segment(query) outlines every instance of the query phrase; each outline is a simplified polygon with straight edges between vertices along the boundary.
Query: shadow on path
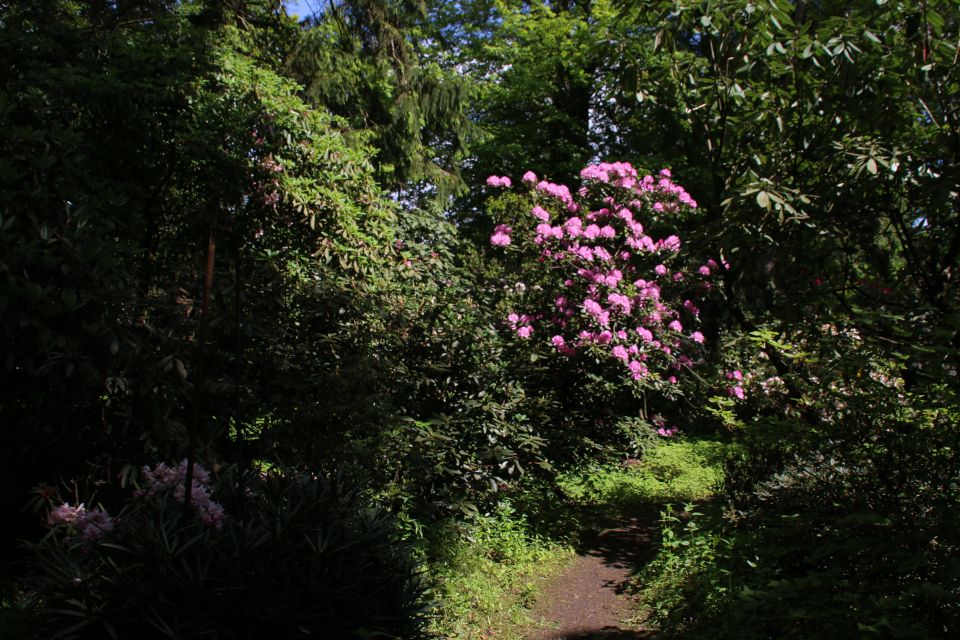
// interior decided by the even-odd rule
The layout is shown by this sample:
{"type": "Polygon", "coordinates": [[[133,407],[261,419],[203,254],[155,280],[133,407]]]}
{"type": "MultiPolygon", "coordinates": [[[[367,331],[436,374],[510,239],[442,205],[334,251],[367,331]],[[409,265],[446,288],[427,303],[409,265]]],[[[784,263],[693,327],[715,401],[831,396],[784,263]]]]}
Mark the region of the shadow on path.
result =
{"type": "Polygon", "coordinates": [[[653,558],[659,545],[660,536],[656,515],[652,512],[637,514],[629,517],[609,518],[601,521],[596,529],[584,535],[577,549],[578,557],[570,566],[545,592],[534,608],[533,616],[551,627],[533,630],[528,637],[534,640],[572,640],[576,639],[635,640],[655,637],[650,630],[624,629],[621,621],[631,613],[627,596],[630,584],[629,577],[653,558]]]}
{"type": "Polygon", "coordinates": [[[660,534],[656,515],[652,513],[632,517],[610,518],[601,522],[601,529],[585,535],[577,549],[578,554],[598,558],[604,565],[628,571],[641,568],[647,564],[655,555],[660,542],[660,534]]]}

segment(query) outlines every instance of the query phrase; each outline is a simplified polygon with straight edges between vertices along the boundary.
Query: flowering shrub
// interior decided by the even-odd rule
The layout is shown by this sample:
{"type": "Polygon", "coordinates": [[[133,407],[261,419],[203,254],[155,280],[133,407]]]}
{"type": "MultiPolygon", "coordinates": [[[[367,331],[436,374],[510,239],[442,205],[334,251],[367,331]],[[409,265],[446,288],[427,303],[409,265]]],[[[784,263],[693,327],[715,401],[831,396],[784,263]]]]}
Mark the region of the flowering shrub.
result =
{"type": "Polygon", "coordinates": [[[181,505],[186,464],[174,467],[162,464],[144,470],[146,485],[112,520],[104,511],[61,505],[49,512],[49,525],[66,528],[67,536],[49,535],[39,542],[25,545],[32,554],[27,581],[35,600],[37,626],[32,637],[102,637],[105,629],[111,637],[302,637],[338,639],[355,635],[416,638],[425,636],[426,589],[412,547],[402,540],[396,519],[368,504],[340,475],[321,479],[309,473],[282,470],[249,478],[248,491],[241,505],[232,474],[222,472],[215,477],[196,467],[198,511],[204,494],[208,500],[199,517],[186,518],[181,505]],[[216,495],[225,505],[212,501],[216,495]]]}
{"type": "MultiPolygon", "coordinates": [[[[504,322],[520,339],[546,345],[573,368],[597,359],[617,364],[624,380],[639,393],[648,388],[667,394],[681,393],[677,375],[697,362],[706,337],[694,328],[700,323],[700,310],[694,300],[710,291],[709,278],[719,266],[714,260],[687,268],[680,258],[682,239],[670,232],[670,216],[695,209],[697,204],[683,188],[672,181],[669,169],[641,178],[629,163],[602,163],[582,170],[583,187],[574,193],[566,186],[540,181],[529,171],[522,180],[532,191],[534,206],[509,223],[499,224],[490,239],[491,245],[519,253],[533,266],[524,276],[542,283],[511,299],[516,308],[508,309],[504,322]],[[668,229],[658,238],[653,233],[657,228],[668,229]]],[[[660,426],[659,435],[668,436],[677,432],[660,426]]],[[[743,398],[740,386],[730,393],[743,398]]],[[[500,178],[487,184],[500,184],[500,178]]]]}

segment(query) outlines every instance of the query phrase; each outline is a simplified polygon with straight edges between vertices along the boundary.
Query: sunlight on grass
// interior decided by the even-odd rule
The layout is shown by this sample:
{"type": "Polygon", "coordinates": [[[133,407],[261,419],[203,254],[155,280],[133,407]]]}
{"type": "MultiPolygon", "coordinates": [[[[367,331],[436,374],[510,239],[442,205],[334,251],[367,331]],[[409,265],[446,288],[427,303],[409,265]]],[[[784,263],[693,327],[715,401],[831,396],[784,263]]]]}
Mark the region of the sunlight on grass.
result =
{"type": "Polygon", "coordinates": [[[433,543],[435,559],[431,564],[432,572],[439,585],[439,616],[434,629],[441,637],[468,640],[490,638],[505,640],[521,637],[522,629],[531,624],[528,612],[542,583],[560,569],[573,554],[572,547],[554,543],[540,536],[531,534],[522,516],[515,511],[509,502],[503,502],[492,512],[478,518],[464,530],[449,529],[433,543]]]}
{"type": "Polygon", "coordinates": [[[710,441],[679,441],[668,442],[645,454],[644,458],[627,465],[591,465],[585,469],[564,475],[560,484],[569,497],[578,501],[623,511],[650,505],[671,502],[685,502],[710,498],[721,477],[720,466],[724,453],[731,445],[710,441]]]}

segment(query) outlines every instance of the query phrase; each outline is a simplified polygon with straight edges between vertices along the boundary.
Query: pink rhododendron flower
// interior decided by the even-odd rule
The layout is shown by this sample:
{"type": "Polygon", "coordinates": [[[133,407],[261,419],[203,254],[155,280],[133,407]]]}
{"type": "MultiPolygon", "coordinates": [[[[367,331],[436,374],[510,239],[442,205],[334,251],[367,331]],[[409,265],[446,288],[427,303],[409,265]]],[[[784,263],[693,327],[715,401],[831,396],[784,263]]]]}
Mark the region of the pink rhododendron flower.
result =
{"type": "Polygon", "coordinates": [[[741,381],[743,378],[742,374],[739,370],[735,370],[732,374],[734,379],[741,381]]]}
{"type": "Polygon", "coordinates": [[[670,251],[677,251],[681,248],[681,243],[678,237],[673,234],[663,241],[663,247],[670,251]]]}
{"type": "Polygon", "coordinates": [[[517,333],[519,337],[524,338],[529,338],[533,332],[533,328],[529,326],[522,326],[517,329],[517,333]]]}
{"type": "Polygon", "coordinates": [[[704,337],[701,332],[696,331],[698,332],[694,332],[690,335],[691,339],[698,343],[703,343],[704,341],[704,337]]]}
{"type": "MultiPolygon", "coordinates": [[[[213,501],[209,487],[210,479],[209,473],[202,467],[195,463],[193,467],[195,484],[191,490],[191,500],[199,515],[207,522],[220,528],[223,526],[222,515],[223,511],[219,504],[213,501]]],[[[172,486],[174,499],[181,503],[186,493],[183,483],[186,477],[188,460],[184,459],[176,470],[172,470],[163,463],[158,464],[153,470],[146,466],[142,469],[146,478],[152,489],[158,491],[172,486]]]]}
{"type": "Polygon", "coordinates": [[[617,345],[612,348],[611,353],[612,357],[623,360],[625,361],[629,359],[629,356],[626,349],[621,345],[617,345]]]}
{"type": "Polygon", "coordinates": [[[596,338],[596,342],[600,344],[609,344],[612,340],[613,336],[612,332],[608,330],[603,330],[596,338]]]}
{"type": "Polygon", "coordinates": [[[551,339],[551,341],[553,345],[558,347],[564,344],[565,342],[564,338],[562,336],[558,335],[554,335],[551,339]]]}
{"type": "Polygon", "coordinates": [[[737,386],[732,388],[728,388],[727,391],[729,395],[737,397],[739,399],[744,399],[745,395],[743,390],[741,386],[737,386]]]}
{"type": "Polygon", "coordinates": [[[77,529],[82,528],[81,540],[88,545],[104,537],[114,529],[114,520],[106,512],[96,509],[87,513],[82,519],[77,522],[77,529]],[[85,523],[80,528],[80,522],[85,523]]]}
{"type": "Polygon", "coordinates": [[[569,357],[574,357],[576,354],[576,349],[572,346],[564,344],[558,347],[558,352],[562,355],[569,357]]]}
{"type": "Polygon", "coordinates": [[[661,264],[657,266],[656,266],[654,270],[657,275],[666,275],[667,271],[667,269],[665,265],[661,264]]]}
{"type": "Polygon", "coordinates": [[[706,276],[710,275],[711,272],[709,267],[707,266],[701,266],[699,269],[699,273],[702,275],[706,276]]]}
{"type": "Polygon", "coordinates": [[[534,206],[531,213],[535,217],[545,222],[550,219],[550,214],[546,210],[539,206],[534,206]]]}
{"type": "Polygon", "coordinates": [[[534,185],[537,181],[537,177],[535,173],[531,171],[527,171],[523,176],[522,181],[528,185],[534,185]]]}
{"type": "Polygon", "coordinates": [[[512,233],[512,229],[504,224],[502,224],[495,227],[495,232],[491,237],[491,244],[495,246],[508,246],[511,242],[510,233],[512,233]]]}
{"type": "Polygon", "coordinates": [[[626,315],[630,314],[632,307],[632,301],[626,296],[615,292],[608,295],[608,301],[612,306],[620,312],[626,315]]]}
{"type": "Polygon", "coordinates": [[[65,503],[56,509],[52,510],[48,516],[47,522],[49,526],[56,526],[62,524],[66,524],[70,525],[75,523],[84,516],[86,512],[83,504],[73,507],[65,503]]]}
{"type": "Polygon", "coordinates": [[[97,540],[101,539],[114,529],[114,520],[105,512],[98,508],[87,511],[82,503],[75,508],[63,503],[61,506],[51,511],[47,520],[49,526],[67,525],[71,527],[74,533],[81,533],[81,539],[86,545],[90,545],[97,540]]]}
{"type": "Polygon", "coordinates": [[[610,261],[612,258],[611,254],[602,246],[596,246],[593,250],[594,256],[599,259],[605,261],[610,261]]]}
{"type": "Polygon", "coordinates": [[[676,320],[675,320],[668,324],[670,329],[674,331],[681,332],[682,330],[682,326],[680,322],[676,320]]]}

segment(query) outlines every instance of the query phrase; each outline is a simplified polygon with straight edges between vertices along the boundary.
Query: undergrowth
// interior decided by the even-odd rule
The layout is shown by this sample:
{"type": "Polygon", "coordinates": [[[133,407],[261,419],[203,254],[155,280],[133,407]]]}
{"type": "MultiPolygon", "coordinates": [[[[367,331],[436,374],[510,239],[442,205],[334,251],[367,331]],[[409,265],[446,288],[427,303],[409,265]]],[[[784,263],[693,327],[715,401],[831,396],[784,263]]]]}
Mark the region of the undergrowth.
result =
{"type": "Polygon", "coordinates": [[[622,512],[655,504],[673,503],[707,499],[712,495],[721,477],[721,465],[724,453],[732,445],[706,440],[691,441],[680,440],[667,442],[647,452],[642,459],[629,461],[625,464],[593,464],[584,469],[562,476],[560,485],[571,499],[609,510],[622,512]]]}
{"type": "Polygon", "coordinates": [[[642,460],[595,462],[559,475],[555,487],[531,481],[488,512],[464,524],[427,531],[431,572],[438,586],[438,616],[433,630],[443,638],[471,639],[496,638],[500,640],[523,637],[523,631],[534,625],[528,613],[539,591],[572,557],[580,535],[598,526],[605,516],[649,508],[660,504],[708,498],[721,477],[720,464],[729,445],[716,442],[673,440],[647,452],[642,460]]]}
{"type": "Polygon", "coordinates": [[[451,527],[435,533],[431,545],[431,571],[438,586],[439,605],[438,616],[434,629],[441,637],[468,640],[488,638],[508,639],[517,637],[530,623],[528,609],[532,605],[541,582],[556,572],[572,554],[572,547],[533,533],[523,515],[515,511],[510,501],[503,501],[492,511],[461,527],[451,527]]]}
{"type": "Polygon", "coordinates": [[[831,640],[835,638],[894,638],[930,640],[955,637],[960,625],[960,566],[956,533],[958,520],[955,508],[938,514],[932,507],[922,520],[891,512],[884,515],[861,487],[851,485],[873,481],[869,474],[853,473],[825,455],[786,462],[784,469],[725,504],[687,505],[682,512],[666,508],[661,513],[663,540],[658,555],[633,578],[640,595],[646,626],[657,630],[657,638],[761,640],[786,636],[806,640],[831,640]]]}

